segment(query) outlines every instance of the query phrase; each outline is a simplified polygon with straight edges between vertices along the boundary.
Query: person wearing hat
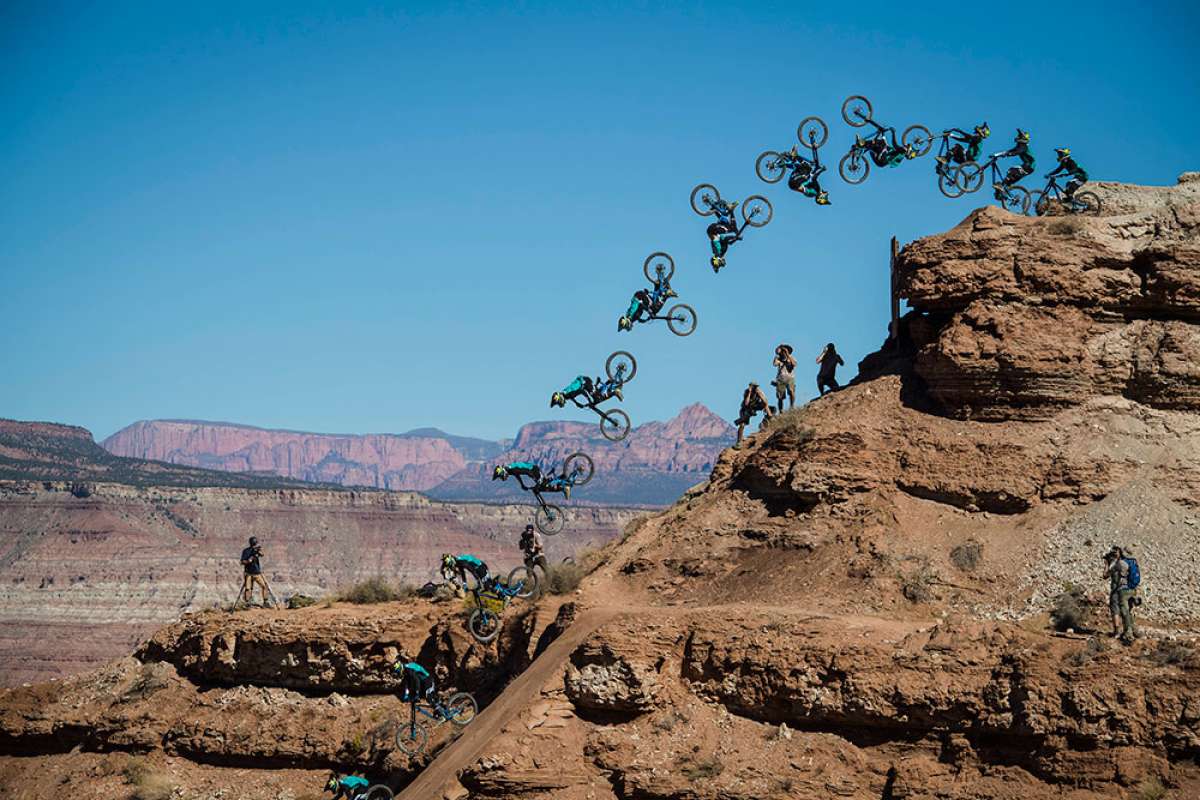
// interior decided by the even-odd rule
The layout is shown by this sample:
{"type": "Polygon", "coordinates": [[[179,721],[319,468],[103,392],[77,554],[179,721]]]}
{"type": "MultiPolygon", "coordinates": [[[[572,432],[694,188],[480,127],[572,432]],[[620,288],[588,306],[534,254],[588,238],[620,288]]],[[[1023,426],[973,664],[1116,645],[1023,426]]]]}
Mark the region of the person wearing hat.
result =
{"type": "Polygon", "coordinates": [[[827,388],[831,391],[835,391],[841,388],[836,378],[836,370],[839,365],[844,365],[844,362],[836,350],[834,343],[830,342],[825,347],[817,358],[816,363],[820,365],[817,382],[819,392],[823,397],[827,388]]]}
{"type": "Polygon", "coordinates": [[[548,571],[548,563],[545,555],[542,537],[537,531],[534,525],[527,523],[518,542],[523,553],[525,567],[532,573],[535,566],[541,566],[544,573],[548,571]]]}
{"type": "Polygon", "coordinates": [[[1112,622],[1112,637],[1119,637],[1123,643],[1130,644],[1136,636],[1131,599],[1136,592],[1130,585],[1130,567],[1127,559],[1128,551],[1114,544],[1104,557],[1106,563],[1105,574],[1110,583],[1109,604],[1112,622]]]}
{"type": "Polygon", "coordinates": [[[776,347],[773,366],[777,367],[777,375],[772,384],[775,388],[777,399],[777,409],[782,412],[785,397],[789,400],[789,408],[794,407],[795,393],[795,381],[794,374],[797,364],[796,360],[793,356],[793,349],[791,345],[781,344],[776,347]]]}
{"type": "Polygon", "coordinates": [[[257,537],[250,536],[247,547],[243,549],[240,560],[244,568],[244,576],[242,589],[239,597],[249,604],[255,586],[258,586],[261,592],[263,606],[268,606],[268,588],[265,578],[263,577],[260,559],[262,555],[262,549],[258,542],[257,537]]]}
{"type": "Polygon", "coordinates": [[[763,411],[765,415],[764,421],[770,419],[773,415],[764,393],[755,381],[751,381],[743,395],[739,415],[735,423],[737,427],[737,443],[742,442],[744,428],[759,411],[763,411]]]}

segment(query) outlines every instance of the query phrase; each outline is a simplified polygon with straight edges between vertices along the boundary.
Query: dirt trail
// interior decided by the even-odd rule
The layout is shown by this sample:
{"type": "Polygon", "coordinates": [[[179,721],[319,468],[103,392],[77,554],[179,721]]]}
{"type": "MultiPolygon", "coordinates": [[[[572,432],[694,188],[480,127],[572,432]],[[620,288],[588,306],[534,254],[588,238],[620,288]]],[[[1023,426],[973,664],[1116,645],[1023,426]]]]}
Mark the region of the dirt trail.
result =
{"type": "Polygon", "coordinates": [[[585,611],[465,729],[461,737],[444,749],[412,783],[395,797],[399,800],[429,800],[442,797],[443,787],[457,778],[457,774],[476,760],[485,748],[518,713],[530,704],[532,698],[578,645],[598,627],[622,613],[616,609],[593,609],[585,611]]]}

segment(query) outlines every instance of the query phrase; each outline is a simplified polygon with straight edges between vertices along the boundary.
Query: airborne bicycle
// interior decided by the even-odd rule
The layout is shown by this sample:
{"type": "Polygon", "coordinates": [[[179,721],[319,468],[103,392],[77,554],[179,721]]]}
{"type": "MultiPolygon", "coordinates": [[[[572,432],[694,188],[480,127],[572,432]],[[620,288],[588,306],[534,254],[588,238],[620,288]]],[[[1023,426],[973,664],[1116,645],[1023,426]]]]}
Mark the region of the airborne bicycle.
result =
{"type": "Polygon", "coordinates": [[[624,410],[600,408],[601,404],[615,397],[623,401],[621,391],[625,384],[632,380],[637,370],[637,361],[628,351],[616,351],[609,356],[605,364],[607,382],[594,382],[584,376],[580,377],[584,382],[578,393],[571,394],[555,393],[550,404],[564,406],[567,398],[580,409],[589,409],[600,417],[601,434],[611,441],[622,441],[629,433],[632,425],[629,416],[624,410]]]}
{"type": "Polygon", "coordinates": [[[994,195],[1004,209],[1025,215],[1030,208],[1031,196],[1029,190],[1019,185],[1005,185],[997,157],[993,156],[981,163],[968,162],[954,169],[955,180],[964,193],[972,193],[978,191],[985,182],[985,174],[989,169],[995,191],[994,195]]]}
{"type": "Polygon", "coordinates": [[[898,143],[894,127],[884,126],[874,120],[872,106],[866,97],[854,95],[847,98],[842,104],[842,116],[845,122],[853,127],[863,127],[869,125],[875,128],[875,132],[867,138],[856,136],[855,142],[839,162],[839,173],[846,182],[854,185],[861,184],[869,175],[872,161],[878,167],[894,167],[905,161],[926,154],[933,143],[929,129],[922,125],[910,125],[903,133],[898,143]]]}
{"type": "Polygon", "coordinates": [[[413,706],[413,711],[408,721],[399,724],[394,737],[396,747],[409,756],[415,756],[423,752],[428,743],[429,730],[447,722],[458,728],[464,727],[474,719],[478,712],[478,708],[475,698],[468,692],[454,693],[445,703],[439,701],[434,705],[419,702],[413,706]],[[418,718],[418,714],[432,721],[432,725],[418,718]]]}

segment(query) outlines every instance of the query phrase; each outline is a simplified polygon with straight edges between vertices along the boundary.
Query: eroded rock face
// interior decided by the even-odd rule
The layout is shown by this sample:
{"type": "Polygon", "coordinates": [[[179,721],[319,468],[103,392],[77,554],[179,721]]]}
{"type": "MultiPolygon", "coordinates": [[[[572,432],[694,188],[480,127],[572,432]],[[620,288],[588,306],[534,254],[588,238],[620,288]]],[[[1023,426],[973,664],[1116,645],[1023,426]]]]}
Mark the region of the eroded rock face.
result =
{"type": "Polygon", "coordinates": [[[915,365],[932,398],[952,415],[981,419],[1043,418],[1095,395],[1120,395],[1157,408],[1200,410],[1200,182],[1186,181],[1174,187],[1155,188],[1096,183],[1105,216],[1026,218],[989,206],[975,212],[949,232],[912,243],[902,250],[898,264],[901,295],[934,323],[933,340],[918,350],[915,365]]]}

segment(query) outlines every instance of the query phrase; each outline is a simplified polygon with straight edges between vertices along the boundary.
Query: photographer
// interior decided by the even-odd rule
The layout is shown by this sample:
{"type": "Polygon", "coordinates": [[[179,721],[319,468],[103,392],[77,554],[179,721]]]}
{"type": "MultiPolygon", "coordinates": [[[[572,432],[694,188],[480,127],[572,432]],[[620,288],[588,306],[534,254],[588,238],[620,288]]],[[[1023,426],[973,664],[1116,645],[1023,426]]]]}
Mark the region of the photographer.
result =
{"type": "Polygon", "coordinates": [[[252,536],[249,540],[249,546],[243,549],[240,560],[244,568],[244,578],[240,598],[250,605],[253,588],[258,585],[261,592],[263,606],[268,607],[268,586],[262,574],[261,561],[262,549],[258,542],[257,538],[252,536]]]}
{"type": "Polygon", "coordinates": [[[1127,549],[1114,545],[1104,557],[1105,563],[1105,577],[1109,578],[1110,586],[1109,603],[1113,629],[1111,634],[1112,638],[1119,636],[1122,643],[1129,644],[1137,637],[1133,616],[1133,606],[1137,604],[1136,591],[1140,581],[1140,570],[1127,549]]]}

